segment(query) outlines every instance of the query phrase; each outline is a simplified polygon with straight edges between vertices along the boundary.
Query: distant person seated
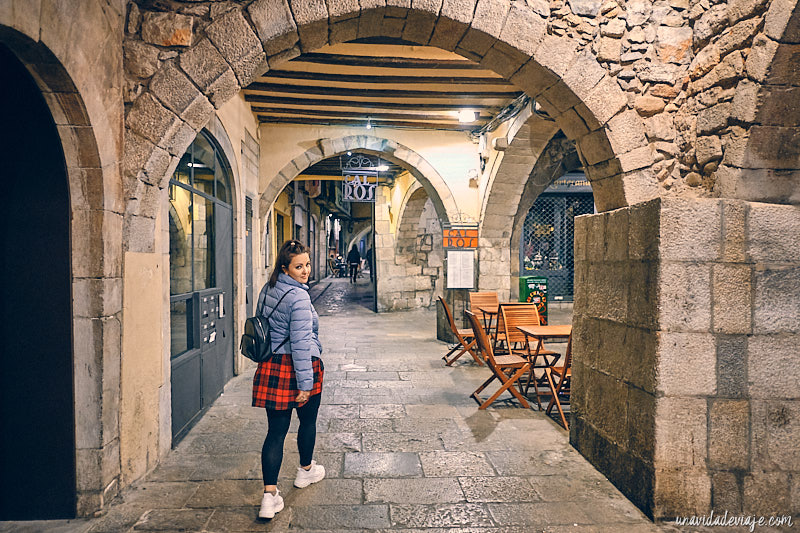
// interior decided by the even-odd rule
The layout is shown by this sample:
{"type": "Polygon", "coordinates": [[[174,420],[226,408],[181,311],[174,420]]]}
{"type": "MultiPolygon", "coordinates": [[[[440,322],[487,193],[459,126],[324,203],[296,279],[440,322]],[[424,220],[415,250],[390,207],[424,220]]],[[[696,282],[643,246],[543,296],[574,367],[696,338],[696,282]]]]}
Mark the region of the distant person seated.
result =
{"type": "Polygon", "coordinates": [[[349,266],[350,272],[350,282],[355,284],[361,259],[360,253],[358,251],[356,245],[353,245],[347,257],[347,262],[349,266]]]}

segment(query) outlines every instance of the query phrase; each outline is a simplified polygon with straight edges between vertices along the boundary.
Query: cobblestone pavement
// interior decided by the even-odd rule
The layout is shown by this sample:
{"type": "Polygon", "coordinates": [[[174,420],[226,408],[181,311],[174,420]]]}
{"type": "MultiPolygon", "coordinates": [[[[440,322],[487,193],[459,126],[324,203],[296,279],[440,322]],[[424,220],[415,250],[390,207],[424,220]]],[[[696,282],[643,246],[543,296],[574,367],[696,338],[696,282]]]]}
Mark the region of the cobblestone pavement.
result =
{"type": "Polygon", "coordinates": [[[327,468],[326,479],[302,490],[291,486],[299,458],[296,449],[296,419],[286,441],[286,452],[279,482],[287,507],[268,523],[256,520],[261,493],[260,450],[267,429],[264,410],[250,408],[250,389],[254,365],[227,385],[224,393],[183,440],[148,477],[123,491],[102,517],[86,520],[0,524],[0,531],[44,531],[92,533],[143,531],[253,532],[258,531],[394,531],[439,533],[582,532],[655,532],[667,529],[653,524],[568,444],[568,433],[542,414],[502,400],[481,412],[469,395],[489,372],[464,356],[452,369],[442,365],[445,344],[435,340],[435,311],[429,310],[377,315],[367,309],[372,294],[367,279],[353,287],[345,280],[325,280],[311,290],[320,314],[326,373],[315,458],[327,468]],[[357,303],[342,304],[353,296],[357,303]]]}

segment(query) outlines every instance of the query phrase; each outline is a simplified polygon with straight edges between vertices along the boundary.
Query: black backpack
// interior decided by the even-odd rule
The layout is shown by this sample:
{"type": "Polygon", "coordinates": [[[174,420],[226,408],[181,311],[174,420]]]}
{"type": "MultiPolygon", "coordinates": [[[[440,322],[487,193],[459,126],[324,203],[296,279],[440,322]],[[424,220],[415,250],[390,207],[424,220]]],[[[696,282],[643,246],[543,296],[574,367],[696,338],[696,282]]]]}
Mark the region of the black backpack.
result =
{"type": "MultiPolygon", "coordinates": [[[[256,316],[246,319],[244,327],[244,332],[241,338],[240,346],[240,350],[243,355],[249,359],[257,363],[266,362],[270,360],[274,352],[271,348],[271,329],[269,325],[270,318],[284,298],[291,291],[288,291],[283,294],[267,317],[261,316],[259,306],[257,306],[256,316]]],[[[289,339],[288,335],[275,350],[283,346],[289,339]]]]}

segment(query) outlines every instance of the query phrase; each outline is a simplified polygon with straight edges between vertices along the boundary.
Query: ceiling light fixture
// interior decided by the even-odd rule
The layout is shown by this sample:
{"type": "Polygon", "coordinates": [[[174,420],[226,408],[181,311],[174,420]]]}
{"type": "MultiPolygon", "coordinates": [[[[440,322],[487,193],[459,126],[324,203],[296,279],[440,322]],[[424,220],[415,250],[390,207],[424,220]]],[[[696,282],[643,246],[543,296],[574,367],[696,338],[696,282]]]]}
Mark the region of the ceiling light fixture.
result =
{"type": "Polygon", "coordinates": [[[347,156],[352,156],[352,152],[351,151],[347,151],[347,156]]]}
{"type": "Polygon", "coordinates": [[[464,123],[474,122],[477,118],[477,114],[474,110],[466,109],[461,109],[458,113],[459,122],[464,123]]]}
{"type": "Polygon", "coordinates": [[[367,122],[366,127],[367,131],[368,130],[372,129],[371,119],[369,116],[367,122]]]}

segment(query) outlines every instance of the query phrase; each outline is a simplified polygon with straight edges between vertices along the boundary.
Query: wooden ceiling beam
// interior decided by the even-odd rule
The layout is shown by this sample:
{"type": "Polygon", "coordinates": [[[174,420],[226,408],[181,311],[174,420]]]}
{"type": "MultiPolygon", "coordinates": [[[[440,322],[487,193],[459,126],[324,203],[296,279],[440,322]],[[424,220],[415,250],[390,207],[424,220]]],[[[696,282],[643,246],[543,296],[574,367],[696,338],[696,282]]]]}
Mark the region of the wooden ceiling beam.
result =
{"type": "Polygon", "coordinates": [[[352,66],[412,69],[437,69],[489,70],[476,63],[466,60],[452,60],[397,57],[365,56],[319,53],[305,53],[292,61],[296,63],[305,62],[318,64],[352,66]]]}
{"type": "Polygon", "coordinates": [[[512,84],[501,78],[438,76],[391,76],[376,74],[364,75],[337,74],[297,71],[271,70],[259,79],[264,80],[280,79],[311,80],[346,83],[415,85],[428,84],[453,85],[487,85],[512,87],[512,84]]]}
{"type": "MultiPolygon", "coordinates": [[[[382,102],[321,99],[317,98],[295,98],[256,94],[245,92],[245,100],[252,103],[258,103],[280,105],[312,106],[316,108],[323,107],[353,107],[371,109],[416,110],[445,111],[457,111],[463,109],[464,105],[450,104],[416,103],[382,102]]],[[[498,111],[501,106],[480,104],[472,104],[468,107],[477,110],[491,110],[498,111]]]]}
{"type": "MultiPolygon", "coordinates": [[[[260,114],[257,114],[258,120],[262,123],[307,124],[316,125],[327,125],[346,126],[364,128],[366,121],[362,120],[314,118],[290,117],[278,117],[260,114]]],[[[430,122],[396,121],[371,120],[372,126],[376,128],[383,127],[396,127],[426,129],[435,129],[455,131],[470,131],[476,128],[476,125],[456,124],[449,124],[430,122]]]]}
{"type": "MultiPolygon", "coordinates": [[[[348,118],[360,118],[366,120],[367,118],[393,120],[391,119],[408,120],[420,119],[429,121],[432,120],[452,122],[458,122],[458,117],[453,115],[427,115],[404,113],[377,113],[349,112],[333,110],[307,109],[295,109],[252,106],[252,112],[259,114],[322,116],[348,118]]],[[[491,119],[491,116],[483,115],[478,118],[475,122],[491,119]]]]}
{"type": "Polygon", "coordinates": [[[291,94],[309,94],[313,95],[363,97],[372,98],[395,98],[402,99],[425,98],[436,98],[452,100],[487,99],[513,99],[523,93],[515,89],[484,92],[459,92],[402,90],[326,87],[322,86],[306,86],[287,84],[277,84],[256,82],[249,85],[246,89],[252,91],[256,91],[291,94]]]}

